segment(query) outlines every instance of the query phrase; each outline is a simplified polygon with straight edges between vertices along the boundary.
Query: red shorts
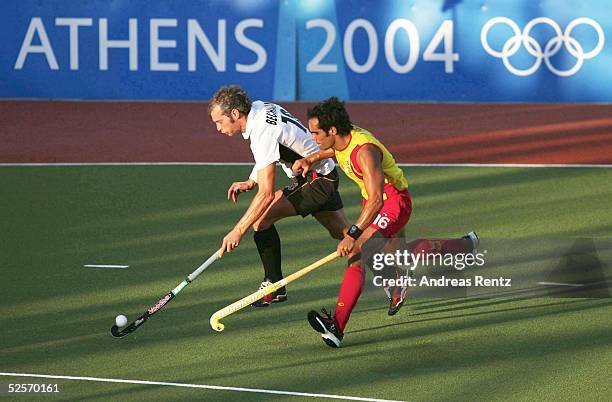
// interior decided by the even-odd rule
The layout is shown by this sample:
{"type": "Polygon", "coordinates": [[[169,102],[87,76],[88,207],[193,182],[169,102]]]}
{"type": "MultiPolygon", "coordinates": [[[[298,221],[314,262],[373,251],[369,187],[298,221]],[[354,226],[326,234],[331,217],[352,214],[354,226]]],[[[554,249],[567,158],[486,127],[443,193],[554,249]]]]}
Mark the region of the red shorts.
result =
{"type": "MultiPolygon", "coordinates": [[[[389,238],[395,236],[408,223],[412,210],[412,200],[407,188],[401,192],[390,184],[386,184],[384,188],[384,193],[386,196],[383,206],[374,221],[370,226],[375,229],[385,237],[389,238]]],[[[366,200],[363,200],[362,205],[365,205],[366,200]]]]}

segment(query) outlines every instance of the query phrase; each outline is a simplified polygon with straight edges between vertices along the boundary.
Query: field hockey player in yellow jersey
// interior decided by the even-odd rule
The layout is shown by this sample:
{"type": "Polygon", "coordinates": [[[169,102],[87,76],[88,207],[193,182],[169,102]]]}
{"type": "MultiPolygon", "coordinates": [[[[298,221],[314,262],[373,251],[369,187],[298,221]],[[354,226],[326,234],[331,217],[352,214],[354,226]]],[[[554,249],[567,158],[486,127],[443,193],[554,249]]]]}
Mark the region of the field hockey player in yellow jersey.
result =
{"type": "MultiPolygon", "coordinates": [[[[323,315],[311,310],[308,315],[309,322],[316,331],[320,332],[325,343],[332,347],[339,347],[344,335],[344,331],[352,311],[362,291],[365,275],[361,260],[361,247],[367,240],[376,236],[392,239],[404,237],[404,228],[412,214],[412,201],[403,172],[397,165],[392,155],[381,142],[366,130],[353,125],[343,103],[335,96],[316,105],[308,111],[308,126],[313,138],[319,146],[321,151],[294,162],[292,169],[296,172],[306,173],[314,163],[323,158],[336,157],[339,166],[360,188],[363,199],[361,213],[337,247],[340,256],[347,256],[349,265],[345,272],[333,317],[323,309],[323,315]]],[[[409,243],[408,247],[413,251],[452,253],[472,251],[477,245],[478,239],[473,231],[463,238],[443,240],[430,240],[420,239],[409,243]]],[[[388,314],[393,316],[399,309],[406,298],[406,288],[396,288],[389,291],[390,304],[388,314]]]]}

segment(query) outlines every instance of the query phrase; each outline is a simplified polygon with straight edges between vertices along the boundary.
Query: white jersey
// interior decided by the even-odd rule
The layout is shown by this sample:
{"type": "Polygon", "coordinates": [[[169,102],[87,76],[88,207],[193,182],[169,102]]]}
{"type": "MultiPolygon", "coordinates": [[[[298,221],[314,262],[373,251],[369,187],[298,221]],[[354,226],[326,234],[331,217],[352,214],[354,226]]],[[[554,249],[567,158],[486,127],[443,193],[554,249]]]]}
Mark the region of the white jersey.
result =
{"type": "MultiPolygon", "coordinates": [[[[258,171],[273,163],[279,163],[289,178],[296,176],[290,168],[295,161],[320,151],[318,145],[312,138],[307,128],[281,106],[271,103],[254,101],[247,118],[246,131],[242,134],[245,139],[250,139],[250,145],[255,161],[255,165],[249,177],[256,181],[258,171]]],[[[328,175],[336,166],[332,159],[327,158],[313,164],[311,169],[322,175],[328,175]]]]}

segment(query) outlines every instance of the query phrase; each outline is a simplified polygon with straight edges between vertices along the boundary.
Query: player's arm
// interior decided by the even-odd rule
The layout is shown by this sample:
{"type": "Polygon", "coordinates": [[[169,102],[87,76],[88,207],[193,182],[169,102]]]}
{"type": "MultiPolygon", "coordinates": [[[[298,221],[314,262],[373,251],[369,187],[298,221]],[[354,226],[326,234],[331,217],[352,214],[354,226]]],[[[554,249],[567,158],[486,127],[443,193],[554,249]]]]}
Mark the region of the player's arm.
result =
{"type": "Polygon", "coordinates": [[[249,178],[247,181],[241,182],[234,182],[229,188],[227,194],[228,200],[231,199],[235,203],[237,202],[237,198],[240,193],[245,192],[251,191],[257,183],[253,179],[249,178]]]}
{"type": "Polygon", "coordinates": [[[247,210],[232,230],[231,232],[227,234],[223,240],[221,256],[227,251],[231,251],[238,246],[242,237],[248,230],[263,214],[269,207],[273,201],[275,196],[274,191],[274,185],[276,168],[274,162],[264,168],[259,170],[257,174],[257,178],[258,190],[247,210]]]}
{"type": "Polygon", "coordinates": [[[338,244],[337,251],[340,256],[345,256],[353,253],[358,253],[361,246],[374,232],[370,226],[383,206],[384,202],[383,196],[384,186],[384,172],[381,164],[382,158],[382,154],[377,147],[368,144],[361,148],[358,153],[357,158],[362,171],[364,184],[368,194],[368,198],[356,222],[345,235],[344,239],[338,244]]]}
{"type": "Polygon", "coordinates": [[[368,198],[356,223],[355,223],[361,230],[365,230],[375,219],[380,210],[383,206],[384,202],[383,193],[384,195],[384,171],[382,167],[382,153],[376,146],[368,144],[359,150],[357,157],[362,171],[364,184],[368,195],[368,198]]]}
{"type": "Polygon", "coordinates": [[[236,225],[235,228],[239,230],[242,235],[247,232],[250,227],[260,218],[274,200],[274,187],[276,167],[275,164],[271,164],[259,170],[257,174],[258,180],[257,179],[258,190],[249,207],[243,216],[236,225]]]}
{"type": "Polygon", "coordinates": [[[323,159],[330,158],[334,157],[334,152],[333,147],[326,150],[321,150],[304,158],[295,161],[291,168],[294,173],[302,173],[302,176],[305,177],[311,166],[315,163],[323,159]]]}

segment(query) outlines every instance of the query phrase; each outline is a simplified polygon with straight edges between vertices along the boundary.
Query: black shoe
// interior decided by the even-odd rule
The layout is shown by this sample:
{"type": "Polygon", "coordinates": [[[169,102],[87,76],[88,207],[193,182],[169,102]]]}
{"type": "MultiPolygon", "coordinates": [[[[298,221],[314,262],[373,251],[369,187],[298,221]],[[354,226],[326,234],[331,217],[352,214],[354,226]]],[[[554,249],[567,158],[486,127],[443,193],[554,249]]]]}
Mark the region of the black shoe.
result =
{"type": "MultiPolygon", "coordinates": [[[[254,307],[268,307],[270,304],[275,303],[283,302],[287,300],[287,294],[285,288],[281,288],[275,292],[273,292],[256,301],[251,304],[254,307]]],[[[260,290],[272,284],[266,277],[259,287],[260,290]]]]}
{"type": "Polygon", "coordinates": [[[336,322],[324,308],[320,311],[325,315],[325,317],[313,310],[308,313],[308,320],[313,329],[322,334],[322,338],[327,345],[339,349],[343,336],[338,327],[336,322]]]}

